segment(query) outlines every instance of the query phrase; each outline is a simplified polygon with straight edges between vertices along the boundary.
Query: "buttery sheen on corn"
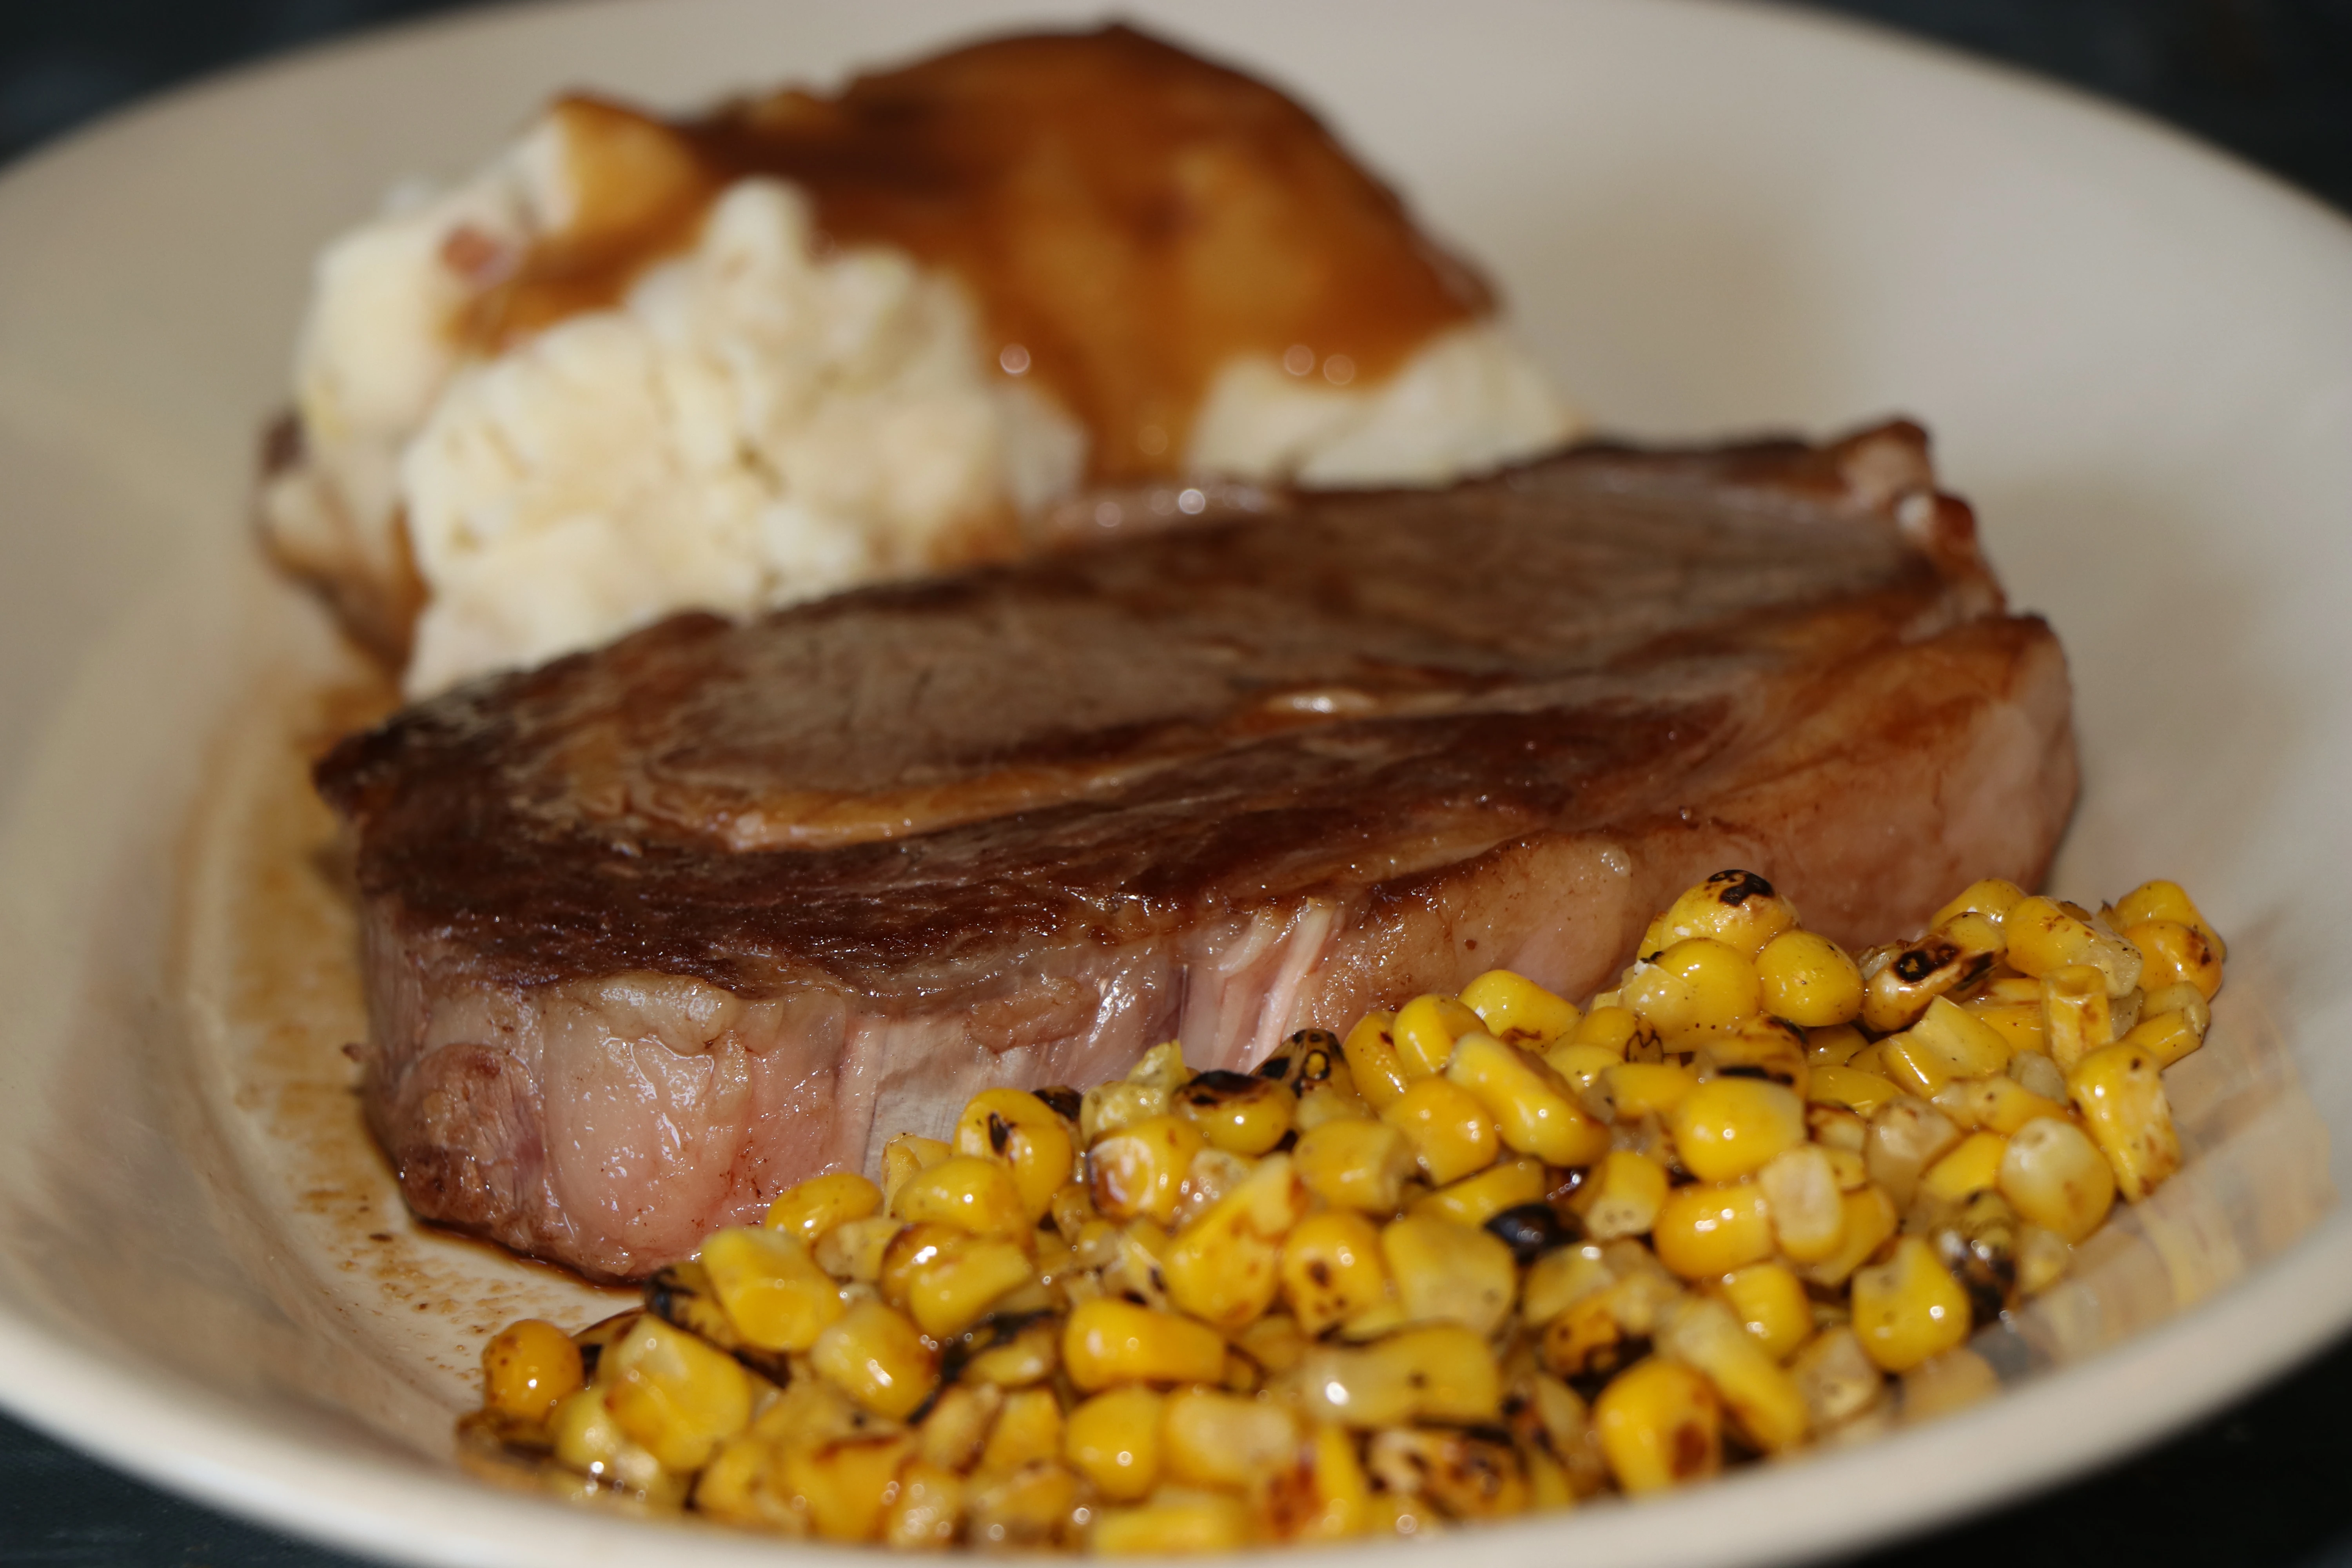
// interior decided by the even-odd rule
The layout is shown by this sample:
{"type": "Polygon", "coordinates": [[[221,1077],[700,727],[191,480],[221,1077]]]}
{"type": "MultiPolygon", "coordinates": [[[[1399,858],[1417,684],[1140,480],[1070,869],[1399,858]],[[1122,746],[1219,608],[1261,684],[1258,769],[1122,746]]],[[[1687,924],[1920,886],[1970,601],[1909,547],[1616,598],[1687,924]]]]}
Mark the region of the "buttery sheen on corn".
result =
{"type": "Polygon", "coordinates": [[[1910,940],[1853,955],[1811,931],[1760,876],[1727,870],[1682,894],[1651,923],[1617,985],[1580,1007],[1524,973],[1491,968],[1453,994],[1395,995],[1341,1037],[1303,1030],[1252,1072],[1188,1070],[1172,1043],[1092,1090],[987,1089],[940,1139],[907,1133],[885,1145],[879,1185],[852,1172],[813,1176],[648,1282],[645,1307],[572,1334],[535,1319],[506,1328],[484,1350],[485,1406],[460,1425],[462,1453],[478,1470],[582,1499],[609,1498],[782,1535],[891,1547],[1167,1553],[1404,1534],[1674,1486],[1889,1418],[1925,1419],[1998,1386],[1968,1342],[1983,1316],[2051,1286],[2118,1201],[2141,1201],[2182,1163],[2162,1071],[2204,1041],[2227,948],[2178,884],[2151,881],[2098,912],[1990,879],[1966,889],[1910,940]]]}

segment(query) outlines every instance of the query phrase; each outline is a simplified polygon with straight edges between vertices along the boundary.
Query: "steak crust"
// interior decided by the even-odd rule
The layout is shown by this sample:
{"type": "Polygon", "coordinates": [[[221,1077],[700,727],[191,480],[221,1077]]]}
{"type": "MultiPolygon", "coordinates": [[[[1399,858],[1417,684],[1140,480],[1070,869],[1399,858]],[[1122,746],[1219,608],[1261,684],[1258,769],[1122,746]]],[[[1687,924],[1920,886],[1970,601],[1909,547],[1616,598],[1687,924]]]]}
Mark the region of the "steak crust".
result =
{"type": "Polygon", "coordinates": [[[602,649],[452,691],[341,743],[318,765],[318,785],[355,831],[373,1037],[362,1051],[367,1110],[417,1212],[604,1278],[640,1278],[822,1168],[873,1168],[885,1134],[942,1131],[978,1087],[1095,1082],[1174,1037],[1195,1067],[1247,1068],[1297,1027],[1345,1027],[1365,1009],[1507,965],[1575,997],[1607,983],[1664,899],[1727,865],[1770,877],[1819,930],[1858,946],[1916,927],[1955,887],[1981,875],[2038,882],[2070,811],[2077,782],[2063,654],[2041,619],[2006,615],[1964,504],[1935,489],[1922,431],[1896,423],[1820,448],[1790,442],[1661,454],[1590,446],[1453,489],[1297,495],[932,583],[868,589],[740,624],[682,616],[602,649]]]}

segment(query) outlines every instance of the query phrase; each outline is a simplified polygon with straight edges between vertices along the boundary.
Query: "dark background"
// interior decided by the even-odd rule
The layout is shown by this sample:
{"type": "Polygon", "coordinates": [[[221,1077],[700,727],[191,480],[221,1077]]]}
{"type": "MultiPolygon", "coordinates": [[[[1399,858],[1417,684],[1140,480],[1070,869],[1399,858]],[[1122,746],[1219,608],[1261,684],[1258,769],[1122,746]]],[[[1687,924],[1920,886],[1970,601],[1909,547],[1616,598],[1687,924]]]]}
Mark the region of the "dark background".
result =
{"type": "MultiPolygon", "coordinates": [[[[2191,1432],[2126,1463],[2028,1503],[1874,1554],[1857,1568],[2075,1568],[2253,1565],[2257,1568],[2352,1568],[2352,1344],[2343,1345],[2191,1432]]],[[[2352,0],[1844,0],[1820,7],[1862,16],[2060,79],[2173,122],[2352,211],[2352,0]]],[[[456,0],[0,0],[0,163],[129,100],[239,61],[377,23],[461,8],[456,0]]],[[[136,1564],[167,1568],[341,1568],[347,1561],[149,1490],[0,1417],[0,1568],[136,1564]]]]}

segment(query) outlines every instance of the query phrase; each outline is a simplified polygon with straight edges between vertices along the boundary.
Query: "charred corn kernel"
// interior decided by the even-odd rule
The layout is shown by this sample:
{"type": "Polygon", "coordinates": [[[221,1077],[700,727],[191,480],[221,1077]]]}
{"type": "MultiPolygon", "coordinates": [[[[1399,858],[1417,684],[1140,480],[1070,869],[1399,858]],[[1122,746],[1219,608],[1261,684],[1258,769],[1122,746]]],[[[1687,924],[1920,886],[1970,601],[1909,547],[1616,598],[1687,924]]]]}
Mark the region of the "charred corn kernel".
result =
{"type": "MultiPolygon", "coordinates": [[[[958,1472],[968,1471],[975,1465],[1003,1400],[1003,1391],[993,1386],[958,1382],[943,1388],[919,1428],[921,1456],[927,1462],[958,1472]]],[[[762,1426],[774,1423],[786,1436],[801,1431],[808,1423],[781,1421],[773,1411],[762,1419],[762,1426]]],[[[786,1402],[811,1386],[830,1390],[830,1385],[802,1381],[786,1390],[786,1402]]]]}
{"type": "Polygon", "coordinates": [[[1679,1278],[1694,1280],[1721,1275],[1770,1257],[1776,1246],[1762,1188],[1751,1180],[1721,1186],[1696,1184],[1674,1190],[1662,1206],[1651,1237],[1659,1262],[1679,1278]]]}
{"type": "Polygon", "coordinates": [[[930,1250],[929,1256],[909,1268],[899,1301],[926,1335],[941,1340],[961,1334],[987,1313],[1003,1298],[1035,1278],[1033,1260],[1014,1243],[998,1238],[958,1237],[930,1250]]]}
{"type": "Polygon", "coordinates": [[[2100,971],[2109,998],[2122,998],[2137,985],[2143,962],[2137,950],[2116,935],[2101,928],[2088,912],[2076,906],[2037,897],[2021,901],[2004,917],[2005,957],[2010,965],[2028,976],[2045,977],[2055,969],[2085,965],[2100,971]]]}
{"type": "Polygon", "coordinates": [[[1286,1155],[1269,1155],[1242,1182],[1174,1237],[1160,1263],[1170,1299],[1179,1308],[1221,1329],[1234,1330],[1268,1310],[1280,1288],[1279,1266],[1286,1237],[1308,1210],[1311,1197],[1286,1155]]]}
{"type": "Polygon", "coordinates": [[[1008,1474],[1037,1460],[1059,1460],[1065,1447],[1064,1416],[1056,1395],[1049,1389],[1030,1389],[1008,1394],[983,1447],[979,1468],[984,1473],[1008,1474]]]}
{"type": "Polygon", "coordinates": [[[1923,1016],[1930,1001],[1972,984],[1989,969],[2001,950],[1999,930],[1964,914],[1951,929],[1936,931],[1866,966],[1861,1021],[1865,1028],[1881,1035],[1906,1029],[1923,1016]]]}
{"type": "Polygon", "coordinates": [[[1723,1300],[1744,1328],[1774,1361],[1784,1361],[1811,1336],[1814,1329],[1811,1303],[1803,1284],[1788,1266],[1768,1261],[1731,1272],[1709,1287],[1710,1292],[1723,1300]]]}
{"type": "Polygon", "coordinates": [[[1433,1502],[1446,1518],[1487,1521],[1525,1511],[1530,1496],[1518,1454],[1511,1445],[1498,1438],[1468,1433],[1408,1428],[1375,1433],[1367,1447],[1366,1469],[1388,1491],[1399,1497],[1433,1502]]]}
{"type": "Polygon", "coordinates": [[[1931,1099],[1953,1079],[1952,1070],[1939,1055],[1915,1040],[1909,1032],[1890,1037],[1878,1044],[1878,1058],[1885,1077],[1902,1092],[1923,1099],[1931,1099]]]}
{"type": "Polygon", "coordinates": [[[1360,1430],[1394,1426],[1413,1420],[1465,1424],[1493,1423],[1499,1418],[1503,1389],[1500,1371],[1486,1335],[1465,1326],[1444,1323],[1401,1331],[1364,1348],[1323,1345],[1310,1352],[1298,1371],[1297,1383],[1307,1417],[1360,1430]]]}
{"type": "Polygon", "coordinates": [[[1998,1032],[1958,1005],[1941,996],[1932,999],[1920,1018],[1908,1032],[1908,1037],[1936,1053],[1945,1063],[1953,1077],[1980,1078],[2003,1071],[2013,1050],[2007,1040],[1998,1032]]]}
{"type": "Polygon", "coordinates": [[[2003,920],[2009,910],[2026,899],[2024,891],[2014,883],[2000,879],[1987,879],[1972,884],[1942,908],[1928,923],[1932,931],[1964,914],[1979,914],[1998,922],[2003,920]]]}
{"type": "Polygon", "coordinates": [[[2190,1013],[2175,1011],[2143,1018],[2118,1044],[2144,1051],[2161,1068],[2168,1067],[2198,1048],[2202,1043],[2203,1034],[2190,1013]]]}
{"type": "Polygon", "coordinates": [[[953,1147],[944,1141],[904,1133],[887,1142],[883,1151],[885,1211],[897,1214],[896,1198],[899,1188],[912,1176],[952,1156],[953,1147]]]}
{"type": "Polygon", "coordinates": [[[514,1322],[491,1339],[482,1355],[486,1405],[496,1413],[531,1421],[543,1421],[559,1402],[580,1388],[584,1381],[582,1353],[570,1336],[551,1323],[530,1318],[514,1322]]]}
{"type": "Polygon", "coordinates": [[[1625,1004],[1661,1036],[1671,1037],[1689,1029],[1724,1026],[1757,1014],[1761,1003],[1761,989],[1754,964],[1740,951],[1710,938],[1693,937],[1675,942],[1650,963],[1636,964],[1621,991],[1625,1004]]]}
{"type": "Polygon", "coordinates": [[[1813,1140],[1828,1151],[1850,1151],[1858,1155],[1867,1147],[1868,1123],[1851,1110],[1836,1105],[1814,1104],[1808,1107],[1808,1125],[1813,1140]]]}
{"type": "Polygon", "coordinates": [[[1394,1035],[1395,1013],[1378,1011],[1366,1015],[1347,1035],[1342,1052],[1358,1093],[1375,1113],[1382,1112],[1403,1093],[1412,1081],[1400,1058],[1394,1035]]]}
{"type": "Polygon", "coordinates": [[[1179,1483],[1243,1491],[1296,1458],[1301,1437],[1294,1414],[1286,1406],[1216,1391],[1194,1389],[1176,1392],[1168,1397],[1163,1407],[1161,1457],[1165,1474],[1179,1483]]]}
{"type": "Polygon", "coordinates": [[[1381,1115],[1382,1121],[1402,1133],[1412,1146],[1419,1166],[1433,1183],[1443,1185],[1492,1164],[1499,1150],[1499,1141],[1492,1117],[1474,1095],[1444,1078],[1424,1078],[1415,1082],[1381,1115]]]}
{"type": "Polygon", "coordinates": [[[1591,1095],[1596,1111],[1605,1106],[1615,1121],[1623,1122],[1637,1121],[1648,1115],[1666,1117],[1696,1085],[1696,1077],[1686,1068],[1673,1062],[1626,1062],[1602,1071],[1591,1095]]]}
{"type": "Polygon", "coordinates": [[[783,1192],[769,1206],[763,1223],[767,1228],[786,1233],[811,1248],[840,1223],[874,1216],[882,1208],[882,1192],[856,1172],[838,1172],[814,1177],[783,1192]]]}
{"type": "Polygon", "coordinates": [[[1674,1108],[1669,1122],[1682,1165],[1702,1182],[1728,1182],[1758,1172],[1779,1153],[1805,1141],[1804,1104],[1798,1095],[1779,1084],[1741,1077],[1718,1077],[1695,1086],[1674,1108]]]}
{"type": "Polygon", "coordinates": [[[2116,1045],[2089,1054],[2068,1077],[2073,1100],[2082,1112],[2086,1129],[2115,1171],[2117,1185],[2126,1200],[2142,1201],[2180,1166],[2181,1151],[2158,1061],[2151,1054],[2129,1045],[2116,1045]]]}
{"type": "Polygon", "coordinates": [[[1518,1268],[1508,1246],[1488,1232],[1437,1218],[1409,1215],[1386,1226],[1380,1234],[1381,1251],[1406,1322],[1457,1322],[1486,1335],[1498,1331],[1509,1315],[1517,1295],[1518,1268]]]}
{"type": "Polygon", "coordinates": [[[2049,1053],[2062,1069],[2071,1071],[2086,1055],[2114,1041],[2110,1002],[2102,973],[2092,965],[2054,966],[2042,976],[2043,1021],[2049,1053]]]}
{"type": "Polygon", "coordinates": [[[1809,1029],[1849,1024],[1861,1015],[1863,982],[1856,963],[1835,942],[1811,931],[1789,931],[1772,939],[1757,956],[1756,963],[1763,1012],[1809,1029]]]}
{"type": "Polygon", "coordinates": [[[1814,1143],[1801,1142],[1779,1153],[1757,1173],[1778,1246],[1789,1258],[1801,1263],[1819,1262],[1837,1251],[1843,1230],[1844,1210],[1842,1186],[1830,1152],[1814,1143]]]}
{"type": "Polygon", "coordinates": [[[1556,1045],[1544,1054],[1543,1060],[1580,1099],[1580,1104],[1605,1069],[1621,1064],[1622,1057],[1601,1046],[1570,1043],[1556,1045]]]}
{"type": "Polygon", "coordinates": [[[1109,1298],[1101,1298],[1074,1306],[1066,1321],[1062,1347],[1063,1363],[1075,1387],[1090,1393],[1126,1383],[1215,1383],[1222,1377],[1225,1358],[1224,1341],[1214,1330],[1189,1319],[1109,1298]]]}
{"type": "Polygon", "coordinates": [[[1645,1031],[1640,1016],[1622,1005],[1595,1005],[1564,1043],[1577,1047],[1594,1047],[1607,1051],[1620,1060],[1624,1059],[1633,1042],[1645,1031]]]}
{"type": "Polygon", "coordinates": [[[1163,1396],[1147,1388],[1133,1385],[1116,1388],[1084,1401],[1070,1413],[1063,1433],[1066,1462],[1107,1498],[1118,1502],[1133,1501],[1148,1495],[1159,1482],[1161,1467],[1161,1426],[1163,1396]]]}
{"type": "Polygon", "coordinates": [[[1055,1192],[1071,1178],[1076,1154],[1066,1122],[1034,1094],[1017,1089],[991,1089],[970,1100],[955,1130],[954,1143],[958,1154],[1001,1163],[1009,1170],[1032,1226],[1046,1215],[1055,1192]]]}
{"type": "Polygon", "coordinates": [[[1165,1112],[1137,1122],[1097,1141],[1087,1150],[1087,1165],[1095,1204],[1102,1215],[1118,1222],[1144,1216],[1162,1225],[1171,1221],[1185,1194],[1183,1185],[1195,1156],[1208,1145],[1201,1131],[1189,1120],[1165,1112]]]}
{"type": "Polygon", "coordinates": [[[1908,1206],[1923,1171],[1960,1141],[1961,1131],[1948,1118],[1923,1100],[1903,1098],[1881,1109],[1871,1120],[1864,1158],[1872,1180],[1885,1189],[1898,1206],[1908,1206]]]}
{"type": "Polygon", "coordinates": [[[1414,1200],[1410,1212],[1478,1228],[1504,1211],[1542,1202],[1552,1185],[1542,1162],[1523,1157],[1502,1160],[1488,1169],[1414,1200]]]}
{"type": "Polygon", "coordinates": [[[2089,1135],[2068,1121],[2046,1119],[2031,1121],[2011,1137],[2001,1163],[1998,1190],[2021,1217],[2071,1243],[2084,1238],[2104,1221],[2114,1202],[2116,1184],[2114,1170],[2089,1135]]]}
{"type": "Polygon", "coordinates": [[[650,1452],[665,1468],[683,1473],[704,1465],[719,1443],[750,1424],[753,1391],[750,1375],[730,1357],[688,1332],[647,1314],[607,1354],[610,1369],[600,1361],[599,1382],[606,1385],[605,1402],[625,1436],[650,1452]]]}
{"type": "Polygon", "coordinates": [[[1923,1173],[1919,1191],[1955,1204],[1977,1193],[1996,1189],[2001,1161],[2006,1151],[2007,1138],[1995,1132],[1980,1131],[1969,1134],[1923,1173]]]}
{"type": "Polygon", "coordinates": [[[1967,1293],[1939,1259],[1931,1245],[1916,1236],[1900,1239],[1889,1262],[1856,1271],[1852,1284],[1852,1326],[1865,1352],[1884,1370],[1900,1373],[1962,1344],[1970,1331],[1971,1315],[1967,1293]]]}
{"type": "Polygon", "coordinates": [[[2141,985],[2149,991],[2176,984],[2192,984],[2210,1003],[2222,982],[2222,960],[2204,934],[2194,927],[2173,921],[2147,921],[2126,928],[2121,934],[2143,957],[2141,985]]]}
{"type": "Polygon", "coordinates": [[[1609,1129],[1588,1114],[1566,1082],[1541,1059],[1484,1033],[1472,1031],[1458,1037],[1444,1077],[1467,1092],[1484,1108],[1503,1146],[1563,1168],[1587,1164],[1609,1148],[1609,1129]]]}
{"type": "Polygon", "coordinates": [[[1102,1509],[1088,1526],[1087,1549],[1101,1555],[1174,1555],[1234,1551],[1247,1543],[1249,1537],[1247,1511],[1240,1499],[1216,1492],[1171,1488],[1139,1507],[1102,1509]]]}
{"type": "Polygon", "coordinates": [[[858,1302],[820,1336],[809,1353],[815,1372],[870,1412],[893,1419],[905,1419],[929,1398],[938,1381],[937,1358],[912,1321],[883,1302],[869,1300],[858,1302]]]}
{"type": "Polygon", "coordinates": [[[887,1511],[899,1494],[899,1472],[912,1453],[915,1439],[906,1434],[847,1438],[822,1445],[786,1444],[780,1447],[779,1464],[784,1489],[822,1539],[858,1543],[880,1540],[887,1511]]]}
{"type": "Polygon", "coordinates": [[[1891,1198],[1874,1184],[1841,1194],[1843,1215],[1838,1248],[1827,1258],[1801,1267],[1800,1274],[1809,1284],[1832,1289],[1844,1283],[1896,1230],[1901,1217],[1891,1198]]]}
{"type": "Polygon", "coordinates": [[[919,1459],[910,1462],[901,1473],[898,1496],[885,1511],[882,1537],[884,1544],[898,1550],[940,1550],[952,1545],[960,1530],[968,1493],[967,1482],[958,1474],[919,1459]]]}
{"type": "Polygon", "coordinates": [[[1814,1336],[1794,1355],[1790,1369],[1809,1408],[1815,1431],[1826,1431],[1866,1412],[1881,1401],[1885,1388],[1885,1375],[1871,1359],[1850,1327],[1832,1327],[1814,1336]]]}
{"type": "Polygon", "coordinates": [[[1257,1076],[1218,1072],[1202,1074],[1173,1096],[1177,1111],[1195,1123],[1212,1148],[1241,1157],[1255,1157],[1272,1151],[1293,1130],[1299,1098],[1281,1082],[1257,1076]]]}
{"type": "Polygon", "coordinates": [[[1797,924],[1795,911],[1764,879],[1749,871],[1732,869],[1717,873],[1704,882],[1681,893],[1650,926],[1639,951],[1644,957],[1687,937],[1713,939],[1752,959],[1768,943],[1797,924]]]}
{"type": "Polygon", "coordinates": [[[915,1173],[898,1188],[893,1207],[897,1216],[910,1224],[931,1223],[948,1225],[974,1235],[1000,1236],[1019,1240],[1033,1240],[1035,1225],[1010,1173],[1003,1165],[977,1157],[955,1155],[915,1173]]]}
{"type": "Polygon", "coordinates": [[[742,1341],[763,1351],[806,1351],[821,1332],[845,1311],[836,1285],[792,1231],[738,1227],[719,1231],[705,1242],[699,1257],[719,1303],[742,1341]]]}
{"type": "Polygon", "coordinates": [[[1572,1034],[1581,1020],[1574,1005],[1526,977],[1510,971],[1498,969],[1484,973],[1464,988],[1459,1000],[1479,1016],[1484,1031],[1505,1042],[1538,1052],[1572,1034]]]}
{"type": "Polygon", "coordinates": [[[1766,1453],[1782,1452],[1802,1442],[1810,1427],[1810,1414],[1794,1380],[1722,1301],[1704,1296],[1685,1296],[1662,1316],[1657,1341],[1664,1352],[1701,1372],[1712,1384],[1744,1437],[1766,1453]]]}
{"type": "Polygon", "coordinates": [[[2113,923],[2119,929],[2156,921],[2167,921],[2187,925],[2203,936],[2218,960],[2227,961],[2227,946],[2179,883],[2155,879],[2136,889],[2115,905],[2113,923]]]}
{"type": "Polygon", "coordinates": [[[1903,1092],[1893,1080],[1881,1075],[1843,1066],[1816,1065],[1810,1076],[1807,1095],[1811,1101],[1847,1107],[1864,1119],[1903,1092]]]}
{"type": "Polygon", "coordinates": [[[1649,1233],[1669,1193],[1669,1174],[1663,1165],[1646,1155],[1629,1150],[1612,1150],[1592,1167],[1571,1201],[1590,1237],[1598,1242],[1649,1233]]]}
{"type": "Polygon", "coordinates": [[[1636,1495],[1714,1475],[1721,1467],[1721,1407],[1713,1384],[1697,1371],[1677,1361],[1653,1355],[1616,1377],[1601,1392],[1592,1414],[1603,1457],[1621,1488],[1636,1495]]]}
{"type": "Polygon", "coordinates": [[[2048,1045],[2037,982],[2035,997],[2030,1002],[1970,1002],[1965,1010],[2000,1037],[2011,1052],[2047,1052],[2048,1045]]]}
{"type": "Polygon", "coordinates": [[[2005,1137],[2013,1134],[2029,1121],[2044,1117],[2064,1117],[2064,1106],[2036,1094],[2004,1074],[1969,1082],[1963,1087],[1969,1111],[1979,1130],[2005,1137]]]}
{"type": "Polygon", "coordinates": [[[1355,1441],[1343,1428],[1327,1425],[1315,1427],[1297,1465],[1277,1474],[1268,1491],[1265,1512],[1274,1534],[1280,1539],[1301,1542],[1337,1541],[1361,1534],[1367,1527],[1372,1495],[1370,1481],[1358,1457],[1355,1441]]]}
{"type": "Polygon", "coordinates": [[[1416,996],[1398,1009],[1391,1031],[1401,1068],[1408,1080],[1430,1078],[1444,1072],[1458,1037],[1484,1028],[1476,1014],[1455,998],[1432,993],[1416,996]]]}
{"type": "Polygon", "coordinates": [[[1333,1206],[1384,1215],[1392,1214],[1402,1204],[1404,1184],[1417,1169],[1412,1145],[1404,1134],[1382,1121],[1341,1120],[1322,1124],[1303,1134],[1292,1152],[1292,1167],[1312,1194],[1333,1206]]]}

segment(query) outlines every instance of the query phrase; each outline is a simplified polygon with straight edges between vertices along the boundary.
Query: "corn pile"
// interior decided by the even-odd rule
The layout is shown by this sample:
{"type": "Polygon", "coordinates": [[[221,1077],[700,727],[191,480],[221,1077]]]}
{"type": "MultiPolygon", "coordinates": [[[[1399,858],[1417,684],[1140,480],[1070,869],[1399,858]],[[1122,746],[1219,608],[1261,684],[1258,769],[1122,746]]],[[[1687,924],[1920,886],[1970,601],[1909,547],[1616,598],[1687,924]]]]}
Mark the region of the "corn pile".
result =
{"type": "Polygon", "coordinates": [[[646,1307],[573,1335],[535,1320],[510,1326],[485,1352],[486,1407],[461,1426],[472,1459],[566,1489],[827,1541],[1138,1552],[1422,1532],[1618,1491],[1644,1494],[1812,1441],[1843,1441],[1969,1402],[1996,1383],[1969,1333],[2058,1279],[2116,1198],[2145,1198],[2181,1161],[2160,1070],[2202,1043],[2224,946],[2179,886],[2152,881],[2098,914],[1991,880],[1969,888],[1918,940],[1853,956],[1810,931],[1760,877],[1726,871],[1684,895],[1653,924],[1617,987],[1578,1007],[1508,971],[1364,1017],[1345,1038],[1303,1031],[1255,1073],[1187,1072],[1173,1044],[1091,1091],[989,1089],[971,1100],[949,1140],[904,1135],[886,1146],[882,1185],[848,1173],[814,1177],[649,1282],[646,1307]]]}

